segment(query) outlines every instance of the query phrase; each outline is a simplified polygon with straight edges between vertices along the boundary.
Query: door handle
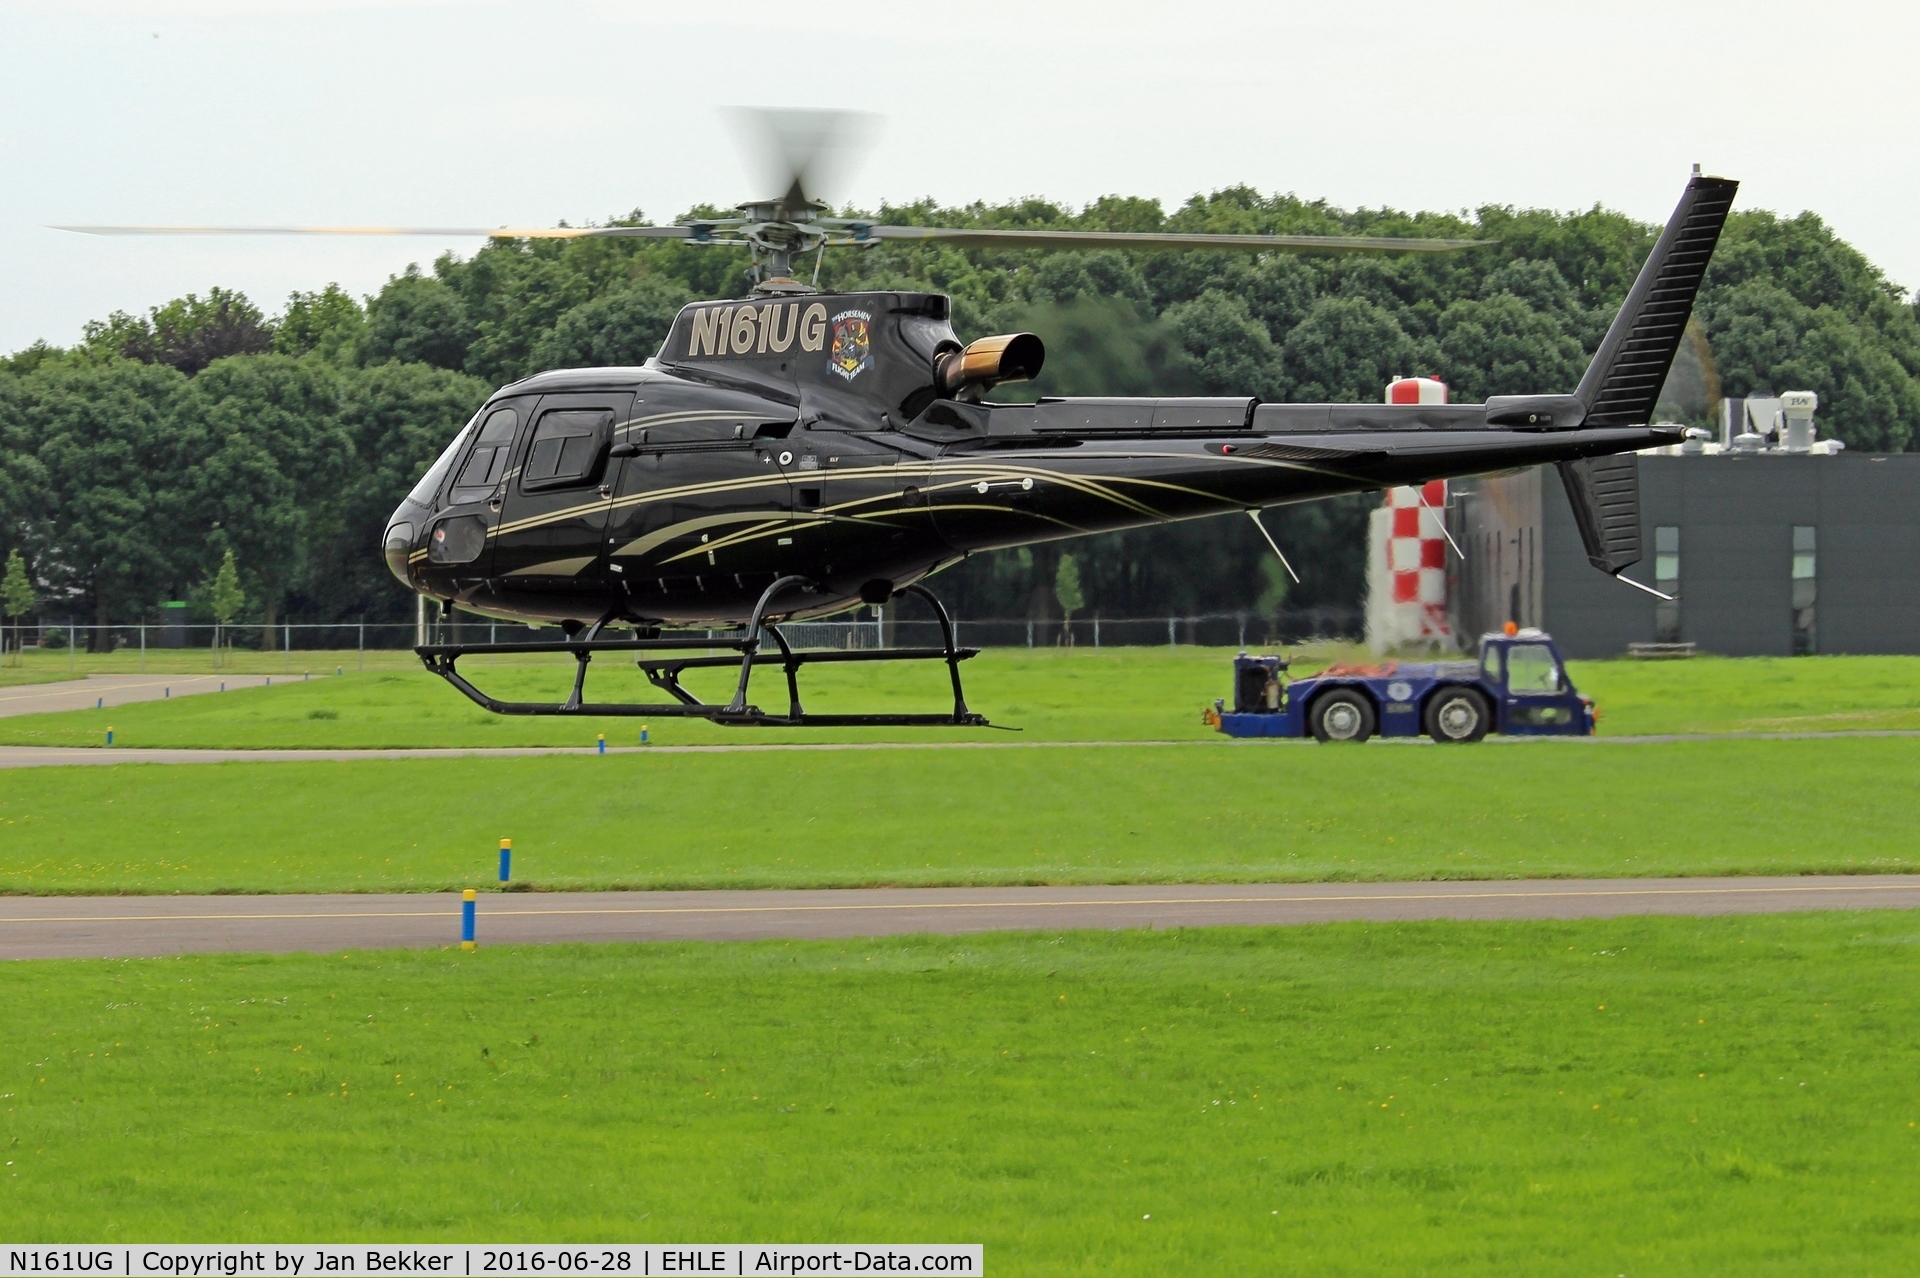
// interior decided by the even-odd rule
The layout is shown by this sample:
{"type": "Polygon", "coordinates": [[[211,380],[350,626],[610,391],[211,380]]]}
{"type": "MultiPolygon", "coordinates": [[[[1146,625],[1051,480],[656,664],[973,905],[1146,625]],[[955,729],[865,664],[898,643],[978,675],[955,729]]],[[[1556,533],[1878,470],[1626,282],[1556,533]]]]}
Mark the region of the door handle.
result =
{"type": "Polygon", "coordinates": [[[488,506],[491,512],[498,513],[501,509],[502,503],[500,498],[496,497],[488,501],[488,506]]]}
{"type": "Polygon", "coordinates": [[[598,487],[598,491],[601,497],[609,499],[612,495],[612,486],[608,484],[603,484],[598,487]]]}

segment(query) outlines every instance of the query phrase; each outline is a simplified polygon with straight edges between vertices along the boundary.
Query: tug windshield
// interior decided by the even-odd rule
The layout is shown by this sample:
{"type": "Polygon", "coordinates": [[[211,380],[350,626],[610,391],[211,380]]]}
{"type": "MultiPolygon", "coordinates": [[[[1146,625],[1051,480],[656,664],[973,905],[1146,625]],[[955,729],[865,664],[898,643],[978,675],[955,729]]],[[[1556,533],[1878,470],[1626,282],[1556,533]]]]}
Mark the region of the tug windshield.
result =
{"type": "Polygon", "coordinates": [[[1561,672],[1550,648],[1543,644],[1517,644],[1510,649],[1508,660],[1509,692],[1516,695],[1554,695],[1562,691],[1561,672]]]}

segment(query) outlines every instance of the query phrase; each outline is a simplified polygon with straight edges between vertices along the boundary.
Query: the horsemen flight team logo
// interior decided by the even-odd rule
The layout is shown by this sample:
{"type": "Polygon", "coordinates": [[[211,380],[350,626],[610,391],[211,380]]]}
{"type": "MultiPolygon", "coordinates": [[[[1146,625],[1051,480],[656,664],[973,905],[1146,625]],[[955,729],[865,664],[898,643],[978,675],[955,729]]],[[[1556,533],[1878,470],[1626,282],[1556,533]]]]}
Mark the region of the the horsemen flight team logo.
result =
{"type": "Polygon", "coordinates": [[[828,317],[824,304],[798,302],[701,308],[693,313],[689,327],[687,357],[779,356],[796,346],[803,352],[819,352],[825,346],[830,324],[831,342],[827,365],[833,373],[851,382],[872,365],[870,311],[850,309],[828,317]]]}
{"type": "Polygon", "coordinates": [[[873,364],[870,348],[870,313],[858,310],[848,310],[832,317],[833,338],[830,359],[830,370],[850,381],[873,364]]]}

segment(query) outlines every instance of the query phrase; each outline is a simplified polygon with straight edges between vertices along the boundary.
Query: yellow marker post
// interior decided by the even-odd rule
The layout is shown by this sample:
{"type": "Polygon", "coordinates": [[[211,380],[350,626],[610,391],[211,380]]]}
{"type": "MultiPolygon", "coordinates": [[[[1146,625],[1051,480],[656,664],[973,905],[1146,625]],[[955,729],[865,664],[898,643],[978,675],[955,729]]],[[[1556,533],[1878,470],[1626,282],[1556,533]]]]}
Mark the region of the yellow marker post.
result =
{"type": "Polygon", "coordinates": [[[498,878],[501,883],[507,883],[510,878],[511,856],[512,842],[510,838],[501,838],[499,849],[499,865],[498,878]]]}
{"type": "Polygon", "coordinates": [[[462,916],[462,929],[461,948],[465,951],[472,951],[476,949],[475,931],[477,892],[471,888],[463,891],[462,916]]]}

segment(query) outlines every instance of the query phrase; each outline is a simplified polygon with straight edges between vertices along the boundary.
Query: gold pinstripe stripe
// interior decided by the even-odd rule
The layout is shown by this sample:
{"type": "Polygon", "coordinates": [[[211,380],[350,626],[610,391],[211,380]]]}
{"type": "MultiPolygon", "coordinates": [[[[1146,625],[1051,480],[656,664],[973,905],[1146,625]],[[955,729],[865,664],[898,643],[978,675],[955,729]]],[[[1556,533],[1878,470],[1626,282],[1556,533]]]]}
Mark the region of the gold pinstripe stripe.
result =
{"type": "MultiPolygon", "coordinates": [[[[902,507],[892,511],[878,512],[859,518],[810,519],[802,521],[783,521],[729,535],[713,542],[701,544],[659,562],[661,566],[697,556],[703,553],[739,545],[783,533],[796,533],[840,522],[862,523],[891,515],[932,514],[927,507],[902,507]]],[[[956,505],[944,508],[948,510],[980,510],[1021,515],[1055,524],[1074,532],[1088,531],[1054,517],[1036,512],[1011,510],[1005,507],[984,505],[956,505]]]]}
{"type": "MultiPolygon", "coordinates": [[[[954,478],[929,486],[927,491],[944,491],[986,481],[1038,477],[1153,519],[1165,519],[1164,511],[1114,488],[1118,485],[1146,488],[1236,504],[1217,492],[1168,481],[1129,476],[1091,477],[1043,467],[937,460],[813,473],[823,482],[846,482],[879,476],[932,479],[944,472],[957,472],[954,478]]],[[[792,484],[792,477],[782,472],[658,489],[610,500],[603,499],[499,524],[488,535],[499,536],[580,517],[604,509],[615,512],[658,502],[792,484]]],[[[1252,458],[1223,458],[1352,480],[1359,477],[1293,462],[1252,458]]],[[[1188,454],[1148,454],[1153,457],[1171,460],[1190,460],[1188,454]]]]}
{"type": "Polygon", "coordinates": [[[808,520],[804,522],[788,520],[781,520],[769,523],[759,528],[746,530],[725,536],[716,541],[698,545],[659,562],[661,566],[699,555],[784,533],[829,522],[822,520],[808,520]]]}

